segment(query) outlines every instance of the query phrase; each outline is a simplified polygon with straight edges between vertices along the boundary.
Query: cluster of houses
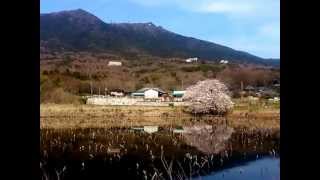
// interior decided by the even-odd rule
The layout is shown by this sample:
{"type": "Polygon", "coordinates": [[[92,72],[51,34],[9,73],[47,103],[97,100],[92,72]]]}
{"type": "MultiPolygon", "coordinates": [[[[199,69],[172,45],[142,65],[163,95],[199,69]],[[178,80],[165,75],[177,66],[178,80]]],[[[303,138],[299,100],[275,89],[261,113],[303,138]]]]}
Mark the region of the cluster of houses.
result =
{"type": "MultiPolygon", "coordinates": [[[[109,61],[108,64],[108,66],[122,66],[122,62],[120,61],[109,61]]],[[[185,59],[185,62],[188,63],[198,62],[199,58],[197,57],[191,57],[193,58],[189,58],[185,59]]],[[[222,64],[227,64],[230,62],[227,60],[220,60],[219,63],[222,64]]]]}
{"type": "Polygon", "coordinates": [[[149,87],[147,88],[142,88],[134,92],[130,93],[125,93],[124,91],[120,90],[116,90],[110,91],[109,95],[112,96],[117,97],[121,97],[128,96],[132,98],[142,98],[146,100],[155,101],[182,101],[182,98],[185,92],[186,91],[173,91],[170,93],[163,90],[159,88],[155,88],[149,87]]]}
{"type": "MultiPolygon", "coordinates": [[[[187,63],[198,62],[199,58],[198,60],[198,57],[192,57],[194,58],[189,58],[185,59],[186,64],[187,63]]],[[[230,61],[226,60],[223,59],[218,62],[221,64],[228,64],[229,62],[230,61]]]]}
{"type": "Polygon", "coordinates": [[[249,97],[263,97],[268,99],[272,99],[276,101],[279,101],[280,82],[276,82],[270,87],[256,87],[249,85],[244,88],[244,93],[249,97]]]}
{"type": "MultiPolygon", "coordinates": [[[[108,64],[108,66],[122,66],[122,62],[120,61],[109,61],[108,64]]],[[[185,62],[188,63],[198,62],[199,58],[198,60],[198,57],[191,57],[193,58],[189,58],[185,59],[185,62]]],[[[230,62],[227,60],[220,60],[219,63],[222,64],[227,64],[230,62]]]]}

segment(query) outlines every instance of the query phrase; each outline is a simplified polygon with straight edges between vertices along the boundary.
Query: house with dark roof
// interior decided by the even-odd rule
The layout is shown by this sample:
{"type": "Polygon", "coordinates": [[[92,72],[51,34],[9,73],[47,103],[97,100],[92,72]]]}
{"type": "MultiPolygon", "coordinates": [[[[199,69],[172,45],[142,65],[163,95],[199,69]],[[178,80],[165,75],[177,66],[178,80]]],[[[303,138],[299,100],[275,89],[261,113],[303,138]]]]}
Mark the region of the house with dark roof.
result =
{"type": "Polygon", "coordinates": [[[249,85],[245,87],[244,90],[247,91],[255,91],[255,88],[253,86],[249,85]]]}

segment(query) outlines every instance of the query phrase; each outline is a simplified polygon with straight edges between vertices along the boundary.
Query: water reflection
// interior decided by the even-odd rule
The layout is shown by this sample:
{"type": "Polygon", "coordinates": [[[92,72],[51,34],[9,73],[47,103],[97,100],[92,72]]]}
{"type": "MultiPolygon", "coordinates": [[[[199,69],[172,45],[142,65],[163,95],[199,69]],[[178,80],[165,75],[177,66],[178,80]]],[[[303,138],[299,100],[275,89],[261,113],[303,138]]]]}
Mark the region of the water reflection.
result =
{"type": "Polygon", "coordinates": [[[191,146],[195,147],[200,151],[207,154],[215,154],[220,152],[226,149],[226,144],[231,137],[232,134],[234,130],[233,128],[226,126],[215,126],[206,124],[204,125],[197,125],[184,127],[185,133],[183,133],[183,135],[185,143],[191,146]]]}
{"type": "Polygon", "coordinates": [[[41,179],[114,179],[190,179],[202,176],[208,175],[226,168],[237,166],[241,163],[259,159],[265,156],[279,157],[279,132],[269,130],[259,131],[253,131],[245,129],[234,129],[225,124],[196,122],[188,126],[176,127],[160,127],[152,126],[125,128],[93,129],[62,129],[58,130],[48,129],[42,129],[40,133],[41,153],[40,161],[41,179]]]}

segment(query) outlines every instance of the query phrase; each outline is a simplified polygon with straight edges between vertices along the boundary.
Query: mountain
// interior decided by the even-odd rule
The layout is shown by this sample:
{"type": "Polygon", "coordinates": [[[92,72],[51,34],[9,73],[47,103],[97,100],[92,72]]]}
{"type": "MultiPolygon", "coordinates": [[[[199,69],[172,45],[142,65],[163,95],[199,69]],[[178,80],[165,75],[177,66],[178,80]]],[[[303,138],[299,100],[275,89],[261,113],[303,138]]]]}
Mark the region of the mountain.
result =
{"type": "Polygon", "coordinates": [[[267,62],[268,66],[269,65],[277,67],[280,67],[280,59],[278,58],[271,58],[269,59],[264,60],[267,62]]]}
{"type": "Polygon", "coordinates": [[[226,59],[232,62],[252,63],[265,64],[269,64],[268,60],[250,54],[245,52],[235,50],[231,48],[210,42],[180,35],[167,30],[150,22],[146,23],[105,23],[97,17],[81,9],[64,11],[54,13],[40,14],[40,50],[67,51],[82,51],[105,52],[111,52],[120,54],[133,53],[144,53],[161,57],[179,57],[184,58],[193,57],[197,57],[208,60],[217,60],[226,59]]]}

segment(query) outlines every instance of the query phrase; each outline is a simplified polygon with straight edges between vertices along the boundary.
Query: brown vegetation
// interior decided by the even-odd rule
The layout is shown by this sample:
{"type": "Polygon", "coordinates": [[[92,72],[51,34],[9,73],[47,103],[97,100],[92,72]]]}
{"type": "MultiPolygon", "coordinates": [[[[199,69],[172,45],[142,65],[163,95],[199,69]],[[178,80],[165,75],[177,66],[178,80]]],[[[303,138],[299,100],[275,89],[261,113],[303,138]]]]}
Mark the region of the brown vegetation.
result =
{"type": "Polygon", "coordinates": [[[227,84],[228,87],[232,87],[239,88],[241,80],[246,85],[269,84],[275,78],[279,77],[279,71],[267,69],[262,69],[243,67],[234,64],[224,65],[212,62],[185,63],[183,59],[175,58],[162,58],[144,55],[128,57],[119,56],[114,54],[100,53],[95,54],[93,53],[82,52],[76,53],[67,52],[63,53],[59,53],[41,54],[41,59],[40,64],[41,72],[40,76],[41,80],[41,103],[56,103],[61,100],[53,100],[54,92],[58,87],[60,92],[77,96],[91,93],[98,94],[100,89],[100,94],[104,94],[106,89],[110,90],[115,89],[122,89],[127,92],[131,92],[146,86],[157,86],[167,91],[174,90],[180,90],[196,83],[196,82],[210,78],[216,78],[227,84]],[[117,61],[121,61],[124,65],[120,67],[108,67],[108,60],[117,61]]]}
{"type": "Polygon", "coordinates": [[[263,107],[255,111],[249,111],[251,105],[247,103],[247,107],[242,107],[241,110],[237,108],[230,114],[226,117],[206,116],[201,117],[192,115],[183,111],[182,107],[154,107],[132,106],[104,106],[55,104],[41,104],[40,109],[40,124],[41,128],[52,128],[56,129],[75,128],[97,128],[120,127],[140,126],[147,125],[172,126],[177,126],[188,125],[194,121],[200,121],[198,120],[209,121],[227,118],[230,126],[235,128],[242,127],[253,129],[266,128],[279,129],[280,123],[279,109],[271,105],[263,107]]]}

